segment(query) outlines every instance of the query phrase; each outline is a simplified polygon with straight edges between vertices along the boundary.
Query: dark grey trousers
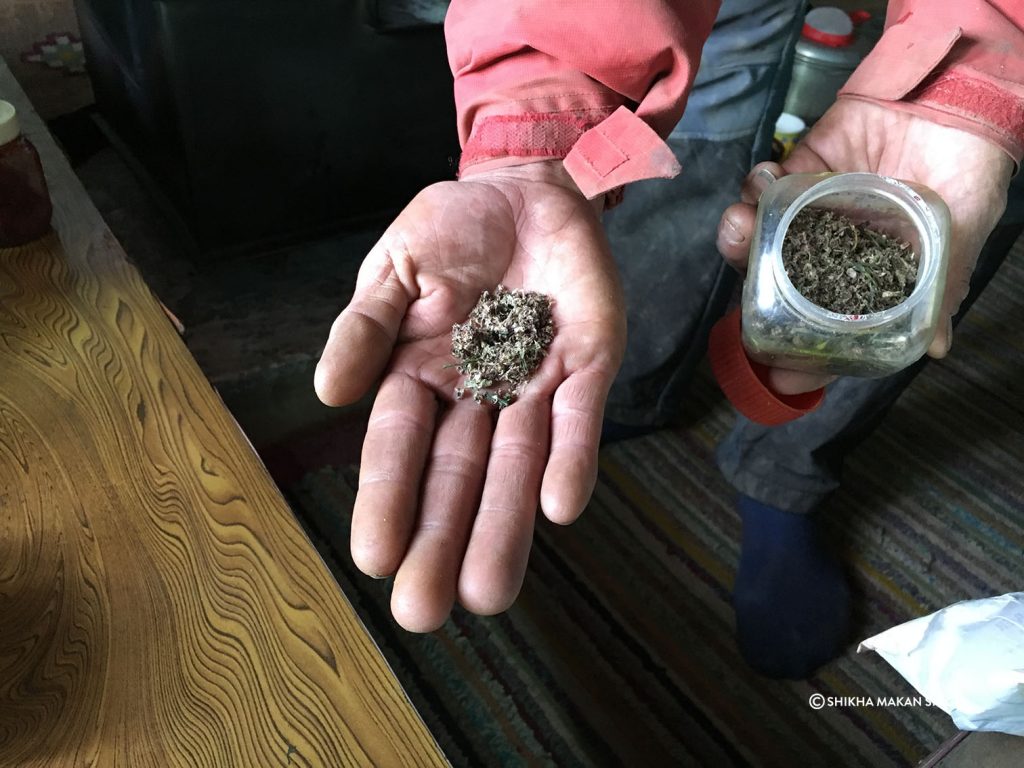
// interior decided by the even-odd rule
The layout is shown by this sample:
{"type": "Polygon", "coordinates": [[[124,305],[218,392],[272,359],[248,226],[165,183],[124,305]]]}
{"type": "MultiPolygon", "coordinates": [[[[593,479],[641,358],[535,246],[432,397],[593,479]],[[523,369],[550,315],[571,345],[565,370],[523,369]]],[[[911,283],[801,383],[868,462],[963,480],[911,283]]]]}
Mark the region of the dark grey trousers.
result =
{"type": "MultiPolygon", "coordinates": [[[[740,183],[753,165],[769,157],[774,123],[786,96],[793,51],[805,10],[803,0],[725,0],[706,47],[686,113],[668,141],[683,166],[683,173],[674,180],[643,182],[629,186],[623,203],[606,216],[605,224],[623,280],[628,309],[629,339],[623,366],[611,390],[606,416],[625,425],[665,425],[677,414],[694,371],[704,356],[709,329],[722,314],[735,289],[737,277],[723,262],[714,245],[721,211],[738,199],[740,183]]],[[[741,417],[717,453],[721,471],[740,493],[793,512],[809,512],[838,486],[844,456],[872,430],[923,365],[924,361],[897,375],[878,380],[843,378],[832,385],[821,409],[783,427],[764,428],[741,417]]],[[[965,309],[988,282],[1024,225],[1024,184],[1012,187],[1010,207],[984,249],[965,309]]]]}

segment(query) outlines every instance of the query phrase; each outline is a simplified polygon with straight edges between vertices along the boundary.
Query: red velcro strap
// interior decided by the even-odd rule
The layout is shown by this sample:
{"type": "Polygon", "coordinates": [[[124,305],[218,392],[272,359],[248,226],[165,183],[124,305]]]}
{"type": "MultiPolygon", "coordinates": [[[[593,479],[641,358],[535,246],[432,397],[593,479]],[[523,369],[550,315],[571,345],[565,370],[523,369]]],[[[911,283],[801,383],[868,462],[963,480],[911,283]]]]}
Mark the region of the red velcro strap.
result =
{"type": "Polygon", "coordinates": [[[750,359],[742,345],[741,310],[735,310],[718,321],[712,329],[709,339],[708,354],[713,373],[723,392],[738,411],[753,422],[767,426],[777,426],[796,419],[816,409],[824,399],[825,390],[821,388],[810,392],[788,396],[774,393],[767,384],[769,368],[750,359]]]}
{"type": "Polygon", "coordinates": [[[610,110],[581,113],[528,113],[487,117],[476,123],[463,151],[460,161],[460,173],[472,164],[506,157],[564,158],[585,133],[604,119],[610,112],[610,110]]]}
{"type": "Polygon", "coordinates": [[[584,195],[590,199],[622,185],[641,179],[672,178],[680,172],[681,168],[672,150],[644,120],[625,107],[619,107],[614,113],[582,136],[565,158],[564,166],[584,195]]]}
{"type": "Polygon", "coordinates": [[[1024,147],[1024,99],[984,80],[972,77],[956,68],[923,83],[910,97],[914,102],[984,123],[1006,134],[1016,145],[1024,147]]]}

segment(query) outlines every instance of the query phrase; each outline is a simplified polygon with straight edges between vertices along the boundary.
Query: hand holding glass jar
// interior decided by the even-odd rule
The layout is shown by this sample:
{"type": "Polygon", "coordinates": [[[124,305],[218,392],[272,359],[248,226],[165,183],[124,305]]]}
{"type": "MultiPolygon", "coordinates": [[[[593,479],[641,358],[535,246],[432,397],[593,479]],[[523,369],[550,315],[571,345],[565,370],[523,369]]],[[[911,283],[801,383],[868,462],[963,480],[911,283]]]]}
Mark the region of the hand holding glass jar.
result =
{"type": "MultiPolygon", "coordinates": [[[[935,322],[936,328],[926,354],[937,359],[947,355],[952,342],[952,319],[966,295],[980,250],[1005,208],[1008,183],[1013,172],[1013,160],[1002,148],[971,133],[938,124],[914,115],[863,101],[844,99],[833,106],[802,140],[783,164],[766,163],[753,169],[741,193],[741,201],[726,209],[719,226],[718,246],[724,258],[742,273],[747,271],[757,216],[757,204],[762,194],[776,185],[771,182],[791,174],[866,173],[901,180],[912,190],[930,189],[948,206],[949,216],[947,273],[935,322]]],[[[809,365],[815,372],[793,369],[793,361],[779,358],[760,372],[760,398],[780,423],[800,415],[821,400],[807,396],[791,408],[782,408],[784,399],[812,392],[830,382],[837,368],[809,365]]],[[[866,370],[861,375],[883,375],[883,370],[866,370]]],[[[786,191],[781,186],[774,194],[786,191]]]]}
{"type": "MultiPolygon", "coordinates": [[[[930,189],[870,173],[836,173],[787,175],[769,186],[760,197],[742,300],[742,341],[751,358],[766,365],[811,372],[872,377],[888,375],[906,367],[924,355],[938,331],[948,260],[950,232],[949,211],[942,199],[930,189]],[[820,305],[797,289],[784,264],[784,245],[798,214],[806,210],[830,211],[841,216],[856,240],[857,227],[864,226],[906,245],[916,270],[909,296],[882,311],[857,308],[842,313],[820,305]]],[[[873,280],[860,261],[838,262],[838,280],[848,284],[873,280]]],[[[842,250],[835,238],[822,246],[842,250]]]]}

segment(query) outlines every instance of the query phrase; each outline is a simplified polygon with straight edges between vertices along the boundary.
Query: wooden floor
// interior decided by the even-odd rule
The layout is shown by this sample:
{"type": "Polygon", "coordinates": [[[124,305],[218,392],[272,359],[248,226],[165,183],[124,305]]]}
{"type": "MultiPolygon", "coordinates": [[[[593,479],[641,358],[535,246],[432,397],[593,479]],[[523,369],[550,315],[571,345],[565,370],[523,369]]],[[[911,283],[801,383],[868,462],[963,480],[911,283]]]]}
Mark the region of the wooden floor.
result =
{"type": "Polygon", "coordinates": [[[250,446],[98,214],[0,59],[0,97],[18,103],[23,126],[42,152],[54,201],[56,234],[23,248],[0,250],[0,766],[101,766],[444,765],[444,758],[250,446]]]}

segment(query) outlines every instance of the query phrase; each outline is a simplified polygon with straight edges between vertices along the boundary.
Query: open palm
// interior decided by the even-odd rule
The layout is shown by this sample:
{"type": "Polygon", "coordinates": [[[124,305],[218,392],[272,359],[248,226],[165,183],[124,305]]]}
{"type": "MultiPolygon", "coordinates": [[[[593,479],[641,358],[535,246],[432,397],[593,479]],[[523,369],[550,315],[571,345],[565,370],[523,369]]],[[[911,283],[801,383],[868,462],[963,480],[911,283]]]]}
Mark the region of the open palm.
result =
{"type": "Polygon", "coordinates": [[[471,611],[488,615],[506,609],[518,594],[526,568],[538,502],[548,519],[565,524],[579,516],[594,487],[603,405],[621,360],[625,338],[624,310],[618,281],[595,207],[583,198],[558,163],[546,162],[478,174],[463,181],[437,184],[421,192],[399,216],[363,262],[352,301],[335,322],[315,376],[320,399],[333,406],[354,402],[380,380],[364,443],[351,538],[352,555],[359,569],[375,577],[396,574],[391,611],[404,627],[421,632],[434,629],[445,620],[456,598],[471,611]],[[547,357],[515,403],[501,411],[452,397],[460,375],[449,365],[451,325],[464,321],[483,290],[492,290],[499,284],[551,295],[556,333],[547,357]]]}
{"type": "MultiPolygon", "coordinates": [[[[950,265],[943,310],[948,322],[940,329],[928,352],[932,357],[942,357],[948,352],[952,338],[951,319],[967,294],[971,276],[981,248],[1003,212],[1013,164],[1007,153],[993,144],[964,131],[939,125],[916,115],[857,100],[841,99],[824,115],[781,166],[765,164],[773,174],[866,171],[926,185],[939,194],[948,205],[952,218],[952,240],[950,250],[950,265]]],[[[744,189],[743,202],[729,208],[722,218],[748,238],[752,232],[758,187],[755,172],[744,189]]],[[[719,236],[719,248],[728,261],[742,268],[746,262],[746,241],[719,236]]]]}

